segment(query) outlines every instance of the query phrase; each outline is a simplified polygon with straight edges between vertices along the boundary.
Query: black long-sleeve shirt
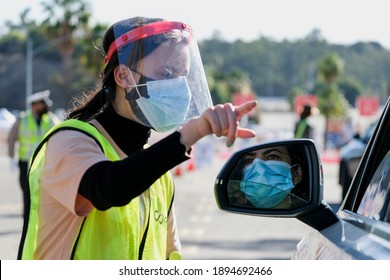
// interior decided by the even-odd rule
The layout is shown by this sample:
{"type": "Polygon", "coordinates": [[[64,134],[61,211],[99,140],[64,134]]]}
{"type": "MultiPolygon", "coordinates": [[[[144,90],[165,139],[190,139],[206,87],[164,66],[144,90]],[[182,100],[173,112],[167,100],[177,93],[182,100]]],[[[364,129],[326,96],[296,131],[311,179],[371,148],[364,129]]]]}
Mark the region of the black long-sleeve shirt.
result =
{"type": "Polygon", "coordinates": [[[180,141],[180,132],[175,132],[146,149],[143,148],[151,134],[150,128],[125,118],[117,114],[114,109],[110,106],[101,114],[97,117],[97,121],[101,124],[118,146],[128,157],[119,161],[105,161],[97,163],[90,167],[82,177],[79,188],[79,193],[89,199],[97,209],[104,210],[114,206],[124,206],[147,189],[160,177],[175,166],[189,158],[186,154],[186,148],[180,141]]]}

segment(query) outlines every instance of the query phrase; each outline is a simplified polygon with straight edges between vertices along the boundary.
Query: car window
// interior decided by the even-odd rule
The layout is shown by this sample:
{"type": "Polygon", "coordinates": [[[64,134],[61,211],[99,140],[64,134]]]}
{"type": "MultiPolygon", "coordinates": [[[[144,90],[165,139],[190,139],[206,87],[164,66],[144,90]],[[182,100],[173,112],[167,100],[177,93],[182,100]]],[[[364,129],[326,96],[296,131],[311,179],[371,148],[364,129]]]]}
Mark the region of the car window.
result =
{"type": "Polygon", "coordinates": [[[376,126],[376,122],[374,123],[372,123],[361,138],[363,142],[367,144],[369,141],[374,131],[376,126]]]}
{"type": "Polygon", "coordinates": [[[390,195],[390,151],[388,151],[384,157],[375,172],[365,192],[362,200],[359,206],[357,213],[370,218],[377,220],[383,219],[386,215],[385,216],[385,212],[389,203],[390,195]]]}

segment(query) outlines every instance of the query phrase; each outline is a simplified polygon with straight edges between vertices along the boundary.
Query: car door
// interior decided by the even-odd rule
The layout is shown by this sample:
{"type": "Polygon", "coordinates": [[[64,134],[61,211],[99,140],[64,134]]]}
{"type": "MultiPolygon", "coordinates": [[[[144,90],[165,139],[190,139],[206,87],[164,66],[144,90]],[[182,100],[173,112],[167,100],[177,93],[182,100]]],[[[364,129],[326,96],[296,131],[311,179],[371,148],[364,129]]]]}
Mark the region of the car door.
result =
{"type": "Polygon", "coordinates": [[[294,259],[390,259],[390,154],[390,119],[389,100],[385,107],[381,118],[363,156],[356,174],[352,182],[346,197],[337,214],[340,219],[340,221],[320,231],[314,231],[309,234],[298,244],[294,259]]]}

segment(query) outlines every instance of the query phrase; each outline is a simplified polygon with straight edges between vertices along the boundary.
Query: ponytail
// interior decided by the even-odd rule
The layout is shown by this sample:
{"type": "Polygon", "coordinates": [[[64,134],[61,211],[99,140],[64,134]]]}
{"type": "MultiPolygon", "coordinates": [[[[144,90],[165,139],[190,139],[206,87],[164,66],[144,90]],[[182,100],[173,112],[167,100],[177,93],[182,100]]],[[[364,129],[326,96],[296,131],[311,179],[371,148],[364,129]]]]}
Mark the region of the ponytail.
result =
{"type": "Polygon", "coordinates": [[[116,93],[115,89],[116,85],[113,73],[113,69],[117,66],[117,59],[112,59],[106,67],[102,75],[103,79],[103,86],[99,89],[95,91],[88,93],[84,93],[81,97],[75,98],[74,103],[75,103],[75,107],[69,110],[65,115],[65,119],[77,119],[85,121],[89,121],[104,111],[109,104],[114,101],[116,93]]]}
{"type": "Polygon", "coordinates": [[[102,112],[103,112],[105,108],[108,104],[105,97],[105,92],[101,89],[94,92],[88,94],[84,94],[80,98],[76,98],[74,102],[78,104],[74,108],[69,110],[65,115],[65,119],[77,119],[85,121],[88,121],[92,119],[102,112]]]}

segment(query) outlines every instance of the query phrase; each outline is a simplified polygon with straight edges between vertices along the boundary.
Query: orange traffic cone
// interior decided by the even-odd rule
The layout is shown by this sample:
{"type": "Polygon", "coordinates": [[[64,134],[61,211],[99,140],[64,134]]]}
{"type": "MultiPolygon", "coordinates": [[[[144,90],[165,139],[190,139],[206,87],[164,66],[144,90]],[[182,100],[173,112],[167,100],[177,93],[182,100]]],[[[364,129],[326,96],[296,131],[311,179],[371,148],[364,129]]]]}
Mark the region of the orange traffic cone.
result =
{"type": "Polygon", "coordinates": [[[177,176],[181,176],[182,174],[181,166],[177,166],[175,169],[174,175],[177,176]]]}
{"type": "Polygon", "coordinates": [[[187,168],[189,172],[190,171],[194,171],[195,169],[195,164],[193,160],[191,160],[188,164],[187,168]]]}

